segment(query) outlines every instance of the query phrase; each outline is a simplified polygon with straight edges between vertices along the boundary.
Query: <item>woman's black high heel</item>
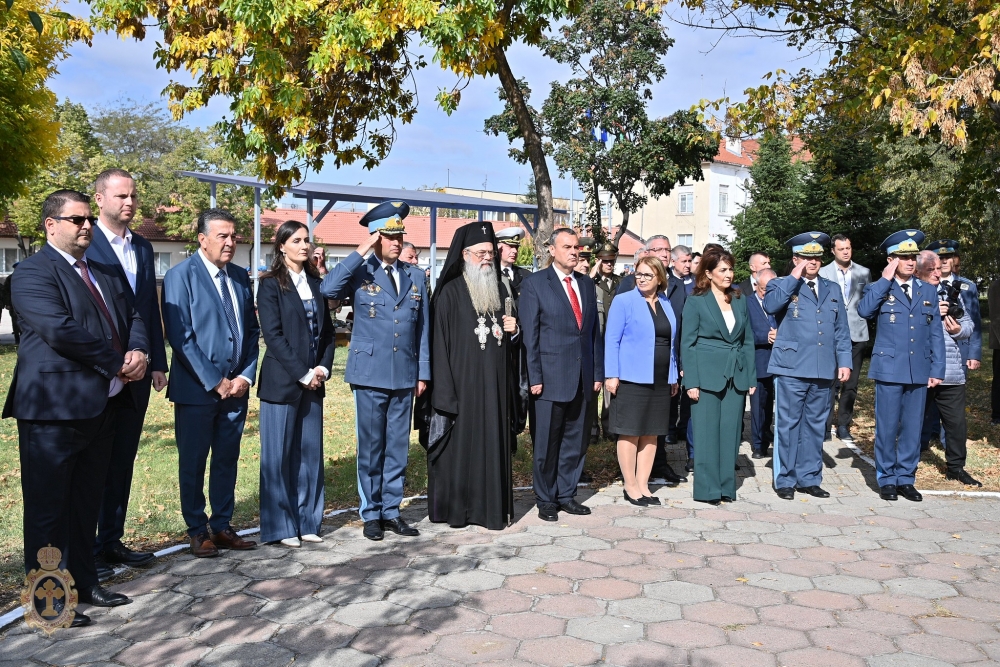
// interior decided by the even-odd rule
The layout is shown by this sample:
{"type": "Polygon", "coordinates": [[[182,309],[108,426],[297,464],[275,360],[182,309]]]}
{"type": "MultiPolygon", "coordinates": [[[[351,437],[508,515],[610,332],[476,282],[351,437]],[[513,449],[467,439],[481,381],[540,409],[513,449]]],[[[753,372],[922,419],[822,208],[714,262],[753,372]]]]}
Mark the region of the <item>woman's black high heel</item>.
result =
{"type": "Polygon", "coordinates": [[[624,499],[633,505],[645,507],[649,505],[648,501],[645,497],[641,497],[637,499],[631,498],[627,492],[627,490],[623,490],[624,499]]]}

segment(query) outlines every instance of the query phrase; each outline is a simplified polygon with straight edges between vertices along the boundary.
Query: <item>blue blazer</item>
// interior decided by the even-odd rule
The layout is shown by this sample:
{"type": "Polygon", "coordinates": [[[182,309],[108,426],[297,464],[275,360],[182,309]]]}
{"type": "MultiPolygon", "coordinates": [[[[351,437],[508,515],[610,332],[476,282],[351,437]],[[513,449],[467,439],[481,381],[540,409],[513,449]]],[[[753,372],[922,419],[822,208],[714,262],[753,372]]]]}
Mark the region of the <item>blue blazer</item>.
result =
{"type": "Polygon", "coordinates": [[[936,287],[912,278],[912,301],[908,302],[898,282],[881,277],[876,281],[869,284],[858,306],[858,313],[866,319],[877,319],[877,330],[868,374],[870,379],[889,383],[912,384],[925,384],[930,377],[944,379],[946,367],[945,349],[936,287]]]}
{"type": "Polygon", "coordinates": [[[529,385],[543,385],[542,393],[535,398],[556,402],[571,402],[582,383],[585,397],[590,395],[594,383],[604,380],[604,349],[597,316],[596,287],[589,277],[579,273],[575,274],[581,297],[582,327],[578,327],[565,287],[559,280],[554,268],[550,267],[527,276],[522,282],[518,308],[527,361],[529,385]]]}
{"type": "Polygon", "coordinates": [[[397,296],[392,296],[392,287],[379,259],[373,254],[366,260],[355,251],[337,265],[324,277],[320,290],[324,297],[343,300],[350,297],[353,301],[354,320],[344,380],[349,384],[391,390],[414,389],[419,381],[431,381],[430,346],[430,311],[424,271],[398,261],[399,290],[397,296]]]}
{"type": "MultiPolygon", "coordinates": [[[[21,262],[10,277],[12,302],[19,318],[22,334],[14,375],[2,416],[31,420],[72,420],[94,418],[106,408],[111,380],[122,368],[125,357],[113,348],[110,328],[82,279],[68,261],[49,245],[45,245],[39,251],[21,262]]],[[[112,267],[88,260],[89,271],[103,295],[125,351],[138,349],[150,352],[144,323],[126,297],[127,283],[123,285],[112,267]]]]}
{"type": "MultiPolygon", "coordinates": [[[[649,306],[637,287],[630,292],[618,296],[612,303],[605,330],[605,378],[615,378],[633,383],[654,384],[655,327],[649,306]]],[[[669,383],[678,383],[677,360],[677,343],[679,333],[673,309],[666,295],[660,291],[658,298],[661,307],[670,322],[671,336],[669,383]]]]}
{"type": "Polygon", "coordinates": [[[852,344],[848,319],[840,286],[822,277],[816,277],[818,298],[807,285],[805,279],[786,276],[768,281],[764,302],[764,310],[777,318],[778,332],[773,346],[768,370],[771,374],[789,376],[804,379],[836,379],[838,368],[852,368],[852,344]]]}
{"type": "Polygon", "coordinates": [[[773,316],[766,313],[751,288],[750,292],[743,292],[746,298],[749,318],[754,337],[756,372],[758,380],[771,377],[768,367],[772,352],[772,345],[768,339],[773,320],[776,329],[777,323],[773,316]]]}
{"type": "MultiPolygon", "coordinates": [[[[167,397],[175,403],[195,405],[212,404],[220,399],[214,389],[228,373],[232,351],[231,334],[219,292],[197,251],[188,258],[166,272],[163,282],[162,309],[167,338],[173,353],[167,397]]],[[[230,264],[227,270],[229,279],[237,296],[234,306],[241,324],[242,346],[235,376],[245,376],[253,383],[256,377],[260,331],[250,281],[244,268],[230,264]]]]}

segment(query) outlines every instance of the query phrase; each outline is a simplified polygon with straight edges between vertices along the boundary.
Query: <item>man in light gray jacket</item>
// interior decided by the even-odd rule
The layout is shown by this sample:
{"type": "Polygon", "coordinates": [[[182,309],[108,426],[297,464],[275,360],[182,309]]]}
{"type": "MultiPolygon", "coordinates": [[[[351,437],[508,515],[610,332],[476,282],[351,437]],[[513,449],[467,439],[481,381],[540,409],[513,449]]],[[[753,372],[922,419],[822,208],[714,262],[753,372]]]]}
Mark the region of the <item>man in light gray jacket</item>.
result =
{"type": "Polygon", "coordinates": [[[847,442],[854,442],[850,431],[862,363],[864,349],[869,338],[868,322],[858,314],[857,307],[866,287],[872,281],[869,269],[852,262],[852,247],[850,239],[845,234],[837,234],[832,237],[834,261],[820,269],[819,275],[837,284],[840,288],[847,315],[852,344],[852,369],[850,379],[842,384],[835,378],[831,392],[831,407],[828,423],[829,433],[847,442]]]}
{"type": "MultiPolygon", "coordinates": [[[[933,404],[937,406],[945,431],[946,479],[958,481],[968,486],[982,487],[981,483],[965,471],[967,430],[966,407],[966,378],[965,365],[959,345],[973,334],[974,322],[967,311],[958,319],[948,316],[949,304],[946,291],[940,297],[939,304],[944,332],[946,367],[944,378],[940,384],[927,390],[927,408],[933,404]]],[[[939,286],[941,282],[941,260],[934,251],[925,250],[918,254],[916,272],[917,277],[930,285],[939,286]]]]}

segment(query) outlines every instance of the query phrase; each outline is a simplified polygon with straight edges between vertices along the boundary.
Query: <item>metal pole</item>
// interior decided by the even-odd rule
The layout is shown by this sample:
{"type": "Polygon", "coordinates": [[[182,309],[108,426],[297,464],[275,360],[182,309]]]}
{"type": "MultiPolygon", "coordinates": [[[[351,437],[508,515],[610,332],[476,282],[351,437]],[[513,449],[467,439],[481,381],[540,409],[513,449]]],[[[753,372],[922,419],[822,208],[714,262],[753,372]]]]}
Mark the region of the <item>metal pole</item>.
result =
{"type": "Polygon", "coordinates": [[[217,202],[217,198],[216,193],[217,183],[213,181],[210,184],[210,208],[216,208],[217,202]]]}
{"type": "Polygon", "coordinates": [[[310,195],[307,196],[307,218],[308,236],[310,243],[314,243],[314,226],[313,203],[313,197],[310,195]]]}
{"type": "Polygon", "coordinates": [[[437,280],[437,241],[436,237],[437,227],[437,206],[430,206],[430,262],[431,274],[430,276],[432,293],[435,289],[437,280]]]}
{"type": "Polygon", "coordinates": [[[569,228],[576,228],[574,212],[574,181],[571,177],[571,190],[569,206],[569,228]]]}
{"type": "Polygon", "coordinates": [[[256,294],[258,283],[258,269],[260,262],[261,224],[261,211],[260,188],[254,188],[254,241],[252,261],[251,274],[254,284],[254,293],[256,294]]]}

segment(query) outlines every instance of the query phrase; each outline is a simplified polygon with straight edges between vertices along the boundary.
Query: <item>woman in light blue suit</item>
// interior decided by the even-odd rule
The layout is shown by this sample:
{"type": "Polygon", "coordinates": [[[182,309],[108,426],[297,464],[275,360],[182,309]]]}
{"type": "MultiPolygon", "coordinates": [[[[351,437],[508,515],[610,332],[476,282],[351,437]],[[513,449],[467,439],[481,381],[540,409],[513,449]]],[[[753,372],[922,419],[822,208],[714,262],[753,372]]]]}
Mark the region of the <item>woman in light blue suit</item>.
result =
{"type": "Polygon", "coordinates": [[[617,452],[624,480],[624,499],[635,505],[659,505],[660,501],[649,491],[648,482],[655,455],[657,436],[667,434],[669,430],[669,400],[678,390],[677,347],[678,332],[674,312],[665,294],[668,283],[665,268],[657,257],[641,258],[635,268],[636,288],[615,298],[609,312],[605,332],[605,363],[606,389],[611,396],[609,431],[618,434],[617,452]]]}

